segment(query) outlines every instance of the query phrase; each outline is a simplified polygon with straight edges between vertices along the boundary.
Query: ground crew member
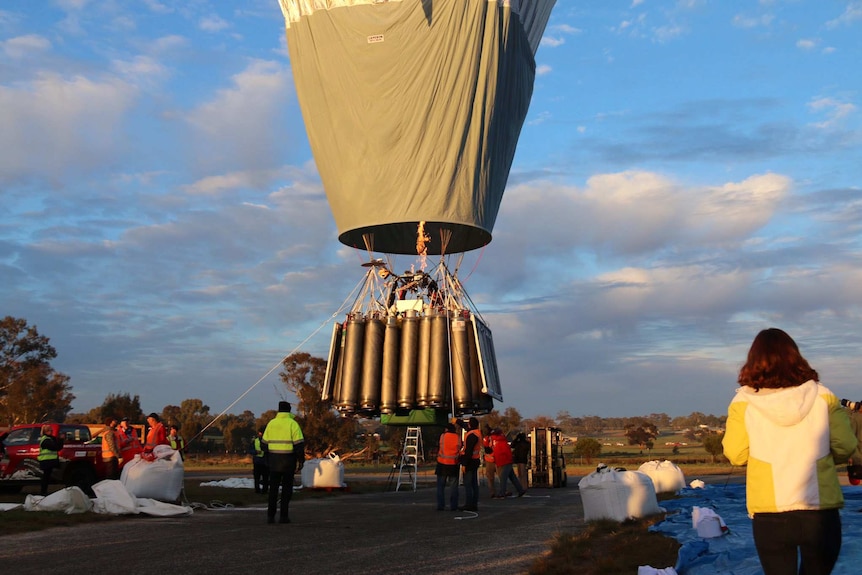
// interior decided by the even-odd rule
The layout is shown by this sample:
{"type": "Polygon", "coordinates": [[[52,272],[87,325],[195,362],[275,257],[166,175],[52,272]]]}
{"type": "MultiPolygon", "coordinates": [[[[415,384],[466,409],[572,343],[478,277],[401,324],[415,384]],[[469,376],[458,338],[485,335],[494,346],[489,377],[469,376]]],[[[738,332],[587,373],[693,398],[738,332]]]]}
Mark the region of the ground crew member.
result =
{"type": "Polygon", "coordinates": [[[184,456],[185,443],[184,439],[179,435],[178,425],[171,425],[169,434],[167,439],[171,448],[179,452],[182,460],[184,456]]]}
{"type": "Polygon", "coordinates": [[[278,405],[278,412],[275,418],[269,422],[263,434],[263,441],[267,442],[269,457],[269,491],[267,515],[267,523],[274,523],[278,499],[279,486],[281,486],[281,496],[280,523],[290,523],[289,514],[289,505],[293,490],[293,476],[297,470],[301,470],[304,464],[304,439],[301,428],[291,412],[291,404],[286,401],[280,401],[278,405]]]}
{"type": "Polygon", "coordinates": [[[461,450],[461,462],[464,472],[463,478],[465,489],[466,500],[465,505],[462,509],[468,511],[478,511],[478,496],[479,492],[478,479],[478,471],[480,460],[480,453],[482,445],[482,437],[479,429],[479,420],[475,417],[471,417],[466,426],[469,430],[465,437],[464,443],[461,450]]]}
{"type": "Polygon", "coordinates": [[[263,439],[264,427],[260,427],[257,434],[252,443],[250,451],[252,455],[254,489],[255,493],[268,493],[269,481],[268,450],[266,442],[263,439]]]}
{"type": "Polygon", "coordinates": [[[129,423],[129,417],[123,417],[120,422],[117,428],[118,446],[120,450],[120,459],[127,461],[133,460],[134,456],[142,452],[142,448],[135,429],[129,423]]]}
{"type": "Polygon", "coordinates": [[[120,478],[120,472],[119,467],[122,457],[119,445],[119,441],[117,428],[117,419],[110,417],[105,420],[106,429],[103,434],[101,445],[102,447],[102,458],[106,468],[106,478],[115,480],[120,478]]]}
{"type": "Polygon", "coordinates": [[[161,422],[159,415],[154,412],[147,416],[147,422],[150,427],[148,431],[144,448],[144,453],[152,453],[153,449],[158,445],[170,445],[167,439],[164,425],[161,422]]]}
{"type": "Polygon", "coordinates": [[[453,423],[447,423],[444,432],[440,437],[438,446],[437,465],[435,471],[437,478],[437,511],[445,510],[445,488],[447,483],[451,483],[450,506],[451,511],[457,511],[459,494],[458,490],[459,464],[459,459],[461,448],[461,439],[453,423]]]}
{"type": "Polygon", "coordinates": [[[490,426],[486,424],[483,429],[482,443],[484,455],[484,472],[489,492],[489,496],[493,498],[497,495],[496,483],[497,467],[491,441],[491,430],[490,426]]]}
{"type": "Polygon", "coordinates": [[[62,448],[62,440],[54,436],[51,425],[46,424],[41,427],[41,435],[39,441],[40,449],[37,458],[42,473],[41,482],[41,488],[40,492],[42,496],[47,496],[52,473],[59,465],[59,452],[62,448]]]}

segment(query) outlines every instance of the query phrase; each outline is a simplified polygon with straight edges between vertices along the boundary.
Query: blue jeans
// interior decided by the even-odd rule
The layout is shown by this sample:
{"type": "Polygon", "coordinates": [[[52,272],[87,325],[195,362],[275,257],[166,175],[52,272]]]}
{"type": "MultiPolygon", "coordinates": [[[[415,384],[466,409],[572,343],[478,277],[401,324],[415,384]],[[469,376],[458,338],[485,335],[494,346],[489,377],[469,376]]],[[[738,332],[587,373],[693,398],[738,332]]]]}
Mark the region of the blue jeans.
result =
{"type": "Polygon", "coordinates": [[[525,492],[513,469],[513,464],[506,464],[508,465],[498,466],[498,470],[500,487],[498,494],[499,497],[505,497],[508,481],[511,481],[515,488],[518,494],[525,492]]]}
{"type": "Polygon", "coordinates": [[[451,487],[451,491],[449,499],[451,510],[456,510],[458,506],[459,493],[458,488],[458,477],[447,476],[441,475],[437,475],[437,509],[441,510],[445,509],[445,490],[447,482],[452,483],[451,487]]]}
{"type": "Polygon", "coordinates": [[[474,467],[470,468],[465,466],[463,469],[463,480],[465,488],[466,498],[465,506],[469,508],[477,508],[478,504],[479,487],[478,480],[478,467],[474,467]]]}

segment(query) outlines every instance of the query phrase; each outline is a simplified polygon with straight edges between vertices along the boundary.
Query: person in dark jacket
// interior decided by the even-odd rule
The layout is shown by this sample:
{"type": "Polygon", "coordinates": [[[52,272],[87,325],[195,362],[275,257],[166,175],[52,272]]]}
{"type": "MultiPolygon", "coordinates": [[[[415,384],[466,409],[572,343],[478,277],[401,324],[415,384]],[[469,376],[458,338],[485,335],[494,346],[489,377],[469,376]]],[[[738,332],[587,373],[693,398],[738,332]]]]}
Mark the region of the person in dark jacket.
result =
{"type": "Polygon", "coordinates": [[[41,482],[41,496],[47,496],[52,473],[59,465],[59,453],[62,448],[63,444],[62,440],[53,435],[52,425],[42,425],[41,436],[39,442],[40,449],[37,458],[42,473],[41,482]]]}
{"type": "Polygon", "coordinates": [[[525,489],[529,486],[529,480],[527,471],[531,450],[531,446],[529,440],[527,440],[525,433],[519,432],[516,436],[511,445],[513,457],[513,463],[515,467],[517,476],[520,482],[525,489]]]}
{"type": "Polygon", "coordinates": [[[475,417],[471,417],[466,426],[461,421],[461,426],[467,430],[461,452],[461,464],[463,468],[463,481],[465,488],[466,503],[462,510],[478,512],[478,497],[479,493],[478,476],[482,438],[479,428],[479,420],[475,417]]]}
{"type": "Polygon", "coordinates": [[[250,452],[252,456],[253,472],[254,492],[257,493],[267,494],[269,486],[268,452],[267,445],[263,438],[265,427],[259,427],[257,435],[252,442],[250,448],[250,452]]]}

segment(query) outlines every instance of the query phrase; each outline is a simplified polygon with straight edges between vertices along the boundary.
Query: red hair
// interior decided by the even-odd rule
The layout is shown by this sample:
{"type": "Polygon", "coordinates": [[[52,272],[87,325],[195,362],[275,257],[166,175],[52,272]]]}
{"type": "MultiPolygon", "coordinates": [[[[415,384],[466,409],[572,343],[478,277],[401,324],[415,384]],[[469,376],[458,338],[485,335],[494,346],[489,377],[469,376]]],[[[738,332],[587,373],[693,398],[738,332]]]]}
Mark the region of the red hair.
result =
{"type": "Polygon", "coordinates": [[[810,380],[819,381],[818,373],[812,368],[801,354],[795,341],[784,331],[776,328],[771,328],[762,331],[756,336],[748,353],[747,361],[740,371],[738,381],[741,386],[748,386],[758,390],[762,388],[779,388],[796,387],[810,380]]]}

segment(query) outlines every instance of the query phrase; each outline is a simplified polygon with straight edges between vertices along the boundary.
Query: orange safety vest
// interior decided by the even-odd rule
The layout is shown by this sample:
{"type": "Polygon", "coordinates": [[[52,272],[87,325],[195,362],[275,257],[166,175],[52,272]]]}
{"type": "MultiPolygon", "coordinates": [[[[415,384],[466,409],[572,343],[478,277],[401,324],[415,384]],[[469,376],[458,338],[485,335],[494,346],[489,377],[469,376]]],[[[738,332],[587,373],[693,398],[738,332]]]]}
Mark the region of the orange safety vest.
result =
{"type": "MultiPolygon", "coordinates": [[[[493,452],[484,454],[484,459],[486,463],[495,463],[495,458],[493,452]]],[[[486,436],[488,437],[483,437],[482,441],[483,447],[490,447],[493,449],[490,436],[486,436]]]]}
{"type": "Polygon", "coordinates": [[[458,459],[461,449],[461,440],[458,434],[451,432],[444,432],[440,437],[437,462],[446,465],[457,465],[458,459]]]}
{"type": "Polygon", "coordinates": [[[108,428],[105,432],[104,437],[101,443],[102,449],[102,459],[109,459],[114,457],[121,458],[121,450],[120,445],[121,441],[120,434],[115,430],[108,428]],[[116,452],[110,448],[107,439],[108,433],[114,436],[114,445],[116,448],[116,452]]]}
{"type": "Polygon", "coordinates": [[[481,432],[477,429],[469,431],[465,436],[464,443],[460,450],[463,455],[466,446],[467,440],[467,436],[471,435],[471,434],[476,436],[477,440],[473,450],[472,454],[470,454],[471,458],[477,460],[480,458],[480,452],[482,445],[482,439],[481,432]]]}

